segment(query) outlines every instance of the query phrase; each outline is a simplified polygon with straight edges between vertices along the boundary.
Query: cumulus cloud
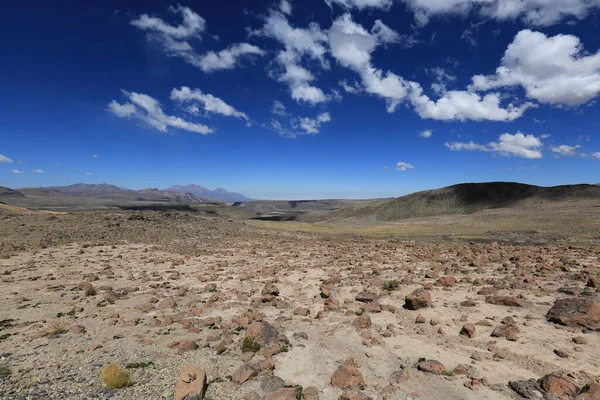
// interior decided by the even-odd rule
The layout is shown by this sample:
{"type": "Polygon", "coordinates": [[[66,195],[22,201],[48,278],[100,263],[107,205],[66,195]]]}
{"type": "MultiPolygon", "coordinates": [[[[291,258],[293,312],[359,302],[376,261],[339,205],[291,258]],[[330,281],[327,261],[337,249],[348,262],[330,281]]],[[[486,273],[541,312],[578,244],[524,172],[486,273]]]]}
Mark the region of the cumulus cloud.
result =
{"type": "Polygon", "coordinates": [[[22,174],[25,172],[22,170],[12,169],[12,172],[16,174],[22,174]]]}
{"type": "Polygon", "coordinates": [[[529,98],[537,100],[541,103],[562,106],[577,106],[587,103],[600,94],[600,50],[593,54],[587,55],[578,37],[571,35],[558,35],[549,37],[542,33],[529,30],[522,30],[515,37],[513,41],[508,47],[501,62],[494,75],[477,75],[472,78],[471,89],[482,91],[498,88],[513,87],[522,87],[529,98]]]}
{"type": "Polygon", "coordinates": [[[591,156],[591,157],[596,159],[600,159],[600,152],[594,152],[596,153],[592,153],[591,156]]]}
{"type": "Polygon", "coordinates": [[[174,116],[170,116],[165,114],[159,102],[155,99],[145,94],[142,94],[121,90],[129,102],[122,105],[115,100],[111,101],[108,106],[108,111],[119,117],[124,118],[133,117],[141,121],[145,124],[162,132],[167,132],[169,127],[176,128],[202,134],[208,134],[213,132],[212,129],[202,124],[193,123],[174,116]],[[125,114],[123,109],[128,110],[125,114]]]}
{"type": "Polygon", "coordinates": [[[272,10],[265,18],[264,27],[250,34],[268,37],[277,41],[285,47],[277,53],[271,75],[277,80],[288,85],[291,96],[294,100],[312,105],[329,101],[330,97],[312,83],[316,78],[311,71],[301,65],[304,58],[316,61],[323,69],[329,69],[329,64],[325,56],[327,51],[325,45],[327,41],[327,34],[314,22],[309,24],[308,28],[300,28],[292,27],[284,14],[280,11],[272,10]]]}
{"type": "Polygon", "coordinates": [[[147,32],[148,40],[161,46],[169,57],[180,57],[190,64],[208,73],[224,69],[232,69],[239,65],[242,59],[254,56],[260,56],[265,54],[264,50],[248,43],[241,43],[233,44],[219,52],[209,51],[204,54],[198,54],[189,42],[193,40],[201,40],[206,28],[206,21],[198,14],[189,8],[178,5],[179,6],[169,8],[170,12],[181,15],[183,20],[181,24],[176,26],[170,25],[161,18],[151,17],[145,14],[131,21],[131,24],[139,29],[147,32]]]}
{"type": "Polygon", "coordinates": [[[432,135],[432,130],[430,129],[426,129],[419,133],[419,137],[424,138],[430,138],[432,135]]]}
{"type": "Polygon", "coordinates": [[[475,143],[471,141],[467,143],[459,142],[446,142],[445,146],[453,151],[470,150],[474,150],[495,153],[508,157],[513,156],[531,159],[535,159],[542,158],[541,148],[544,146],[540,139],[532,135],[526,135],[519,132],[513,135],[507,133],[500,135],[498,142],[491,142],[485,145],[475,143]]]}
{"type": "Polygon", "coordinates": [[[473,13],[483,17],[501,21],[520,20],[527,24],[538,26],[549,26],[570,19],[584,19],[592,10],[600,8],[600,0],[402,0],[414,13],[416,22],[420,25],[426,25],[433,16],[456,15],[465,17],[473,13]]]}
{"type": "MultiPolygon", "coordinates": [[[[372,29],[368,31],[360,25],[354,22],[350,14],[346,13],[335,20],[329,31],[329,43],[332,55],[340,65],[353,70],[361,77],[364,90],[369,93],[376,95],[386,100],[388,112],[393,112],[396,108],[408,95],[409,85],[403,78],[391,72],[385,72],[372,66],[371,54],[378,46],[398,42],[400,38],[399,34],[387,26],[380,20],[376,20],[372,29]]],[[[349,92],[358,91],[351,89],[349,85],[343,86],[349,92]]]]}
{"type": "Polygon", "coordinates": [[[203,93],[200,89],[191,89],[183,85],[180,89],[173,89],[170,96],[171,100],[177,101],[183,103],[197,103],[201,105],[206,112],[218,114],[248,120],[250,119],[246,114],[237,110],[219,98],[212,95],[203,93]]]}
{"type": "Polygon", "coordinates": [[[479,121],[483,120],[498,121],[512,121],[521,117],[526,110],[537,106],[533,103],[529,102],[520,105],[516,105],[509,103],[505,108],[501,104],[501,96],[497,93],[491,93],[481,96],[476,93],[465,91],[447,91],[436,101],[431,100],[427,95],[424,95],[422,89],[418,83],[410,82],[411,90],[410,98],[416,112],[424,119],[449,120],[472,120],[479,121]]]}
{"type": "Polygon", "coordinates": [[[550,149],[552,152],[559,156],[572,156],[576,155],[576,150],[580,148],[582,146],[578,145],[572,146],[565,145],[561,145],[559,146],[551,146],[550,149]]]}
{"type": "Polygon", "coordinates": [[[360,10],[368,8],[388,10],[392,5],[394,0],[325,0],[325,3],[330,7],[336,5],[346,9],[350,9],[355,8],[360,10]]]}
{"type": "Polygon", "coordinates": [[[405,172],[417,168],[412,165],[412,164],[405,162],[398,162],[396,166],[396,170],[399,171],[405,172]]]}
{"type": "Polygon", "coordinates": [[[314,118],[299,118],[292,120],[292,125],[293,127],[302,129],[306,134],[315,134],[319,133],[321,125],[324,123],[330,122],[331,118],[329,113],[323,113],[314,118]]]}
{"type": "MultiPolygon", "coordinates": [[[[477,120],[510,121],[521,117],[526,110],[536,105],[528,102],[521,105],[509,104],[503,108],[500,93],[490,93],[484,96],[466,91],[446,91],[445,84],[454,80],[454,77],[441,68],[431,70],[429,74],[434,74],[438,85],[436,92],[442,96],[436,102],[424,94],[420,84],[406,80],[390,71],[385,72],[373,66],[371,60],[371,54],[377,47],[399,41],[400,36],[378,19],[370,31],[354,22],[350,14],[347,13],[335,20],[329,31],[329,42],[332,54],[339,64],[353,70],[360,75],[364,91],[378,96],[386,101],[388,112],[394,112],[397,106],[408,99],[415,108],[416,112],[424,119],[449,120],[477,120]]],[[[342,87],[349,92],[358,92],[343,80],[342,87]]]]}
{"type": "Polygon", "coordinates": [[[284,14],[289,15],[293,14],[292,13],[292,6],[290,1],[288,0],[281,0],[279,6],[280,11],[284,14]]]}
{"type": "Polygon", "coordinates": [[[0,163],[13,163],[14,161],[8,157],[4,156],[5,155],[0,154],[0,163]]]}
{"type": "Polygon", "coordinates": [[[92,176],[94,174],[90,172],[85,172],[84,175],[88,176],[92,176]]]}
{"type": "Polygon", "coordinates": [[[43,174],[44,172],[43,170],[39,169],[34,169],[32,172],[35,174],[43,174]]]}

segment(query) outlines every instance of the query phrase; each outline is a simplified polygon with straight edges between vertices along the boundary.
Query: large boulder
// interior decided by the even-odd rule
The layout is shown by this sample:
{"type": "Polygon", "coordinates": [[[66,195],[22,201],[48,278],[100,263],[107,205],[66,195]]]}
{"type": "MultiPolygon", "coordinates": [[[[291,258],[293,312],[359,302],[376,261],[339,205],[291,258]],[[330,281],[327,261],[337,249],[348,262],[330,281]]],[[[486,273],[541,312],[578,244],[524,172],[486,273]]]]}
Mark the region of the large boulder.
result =
{"type": "Polygon", "coordinates": [[[425,290],[421,289],[417,289],[405,297],[405,303],[404,308],[411,310],[417,310],[428,307],[431,307],[432,303],[431,296],[429,292],[425,290]]]}
{"type": "Polygon", "coordinates": [[[276,343],[278,335],[277,329],[267,322],[263,321],[261,322],[255,322],[249,325],[245,332],[244,339],[249,339],[258,344],[263,348],[269,347],[276,343]]]}
{"type": "Polygon", "coordinates": [[[363,388],[365,384],[363,376],[356,366],[356,365],[353,359],[349,359],[336,370],[333,374],[331,378],[331,385],[337,388],[348,389],[363,388]]]}
{"type": "Polygon", "coordinates": [[[542,377],[538,381],[539,386],[548,394],[554,396],[561,398],[573,398],[579,393],[579,388],[571,381],[565,377],[557,373],[552,373],[542,377]]]}
{"type": "Polygon", "coordinates": [[[206,373],[199,368],[193,365],[186,365],[181,369],[176,383],[174,399],[177,400],[191,400],[196,399],[200,400],[204,398],[207,386],[207,380],[206,373]]]}
{"type": "Polygon", "coordinates": [[[566,298],[568,299],[557,300],[546,315],[548,321],[562,325],[582,327],[594,331],[600,331],[600,302],[587,298],[566,298]]]}

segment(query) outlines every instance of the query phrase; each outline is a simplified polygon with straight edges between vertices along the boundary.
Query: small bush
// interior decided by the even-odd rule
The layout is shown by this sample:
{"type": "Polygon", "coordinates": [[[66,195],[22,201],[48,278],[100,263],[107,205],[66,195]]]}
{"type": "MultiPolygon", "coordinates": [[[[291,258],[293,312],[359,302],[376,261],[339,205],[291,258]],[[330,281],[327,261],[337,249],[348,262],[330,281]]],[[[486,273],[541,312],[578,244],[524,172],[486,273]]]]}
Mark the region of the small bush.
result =
{"type": "Polygon", "coordinates": [[[86,285],[85,292],[85,296],[87,297],[94,296],[96,295],[96,291],[94,287],[91,285],[87,286],[86,285]]]}
{"type": "Polygon", "coordinates": [[[442,372],[442,375],[449,377],[451,377],[455,376],[455,372],[446,370],[442,372]]]}
{"type": "Polygon", "coordinates": [[[242,351],[245,352],[254,352],[254,353],[259,351],[261,347],[260,344],[249,338],[245,338],[243,342],[242,351]]]}
{"type": "Polygon", "coordinates": [[[55,324],[45,329],[42,334],[41,336],[44,337],[54,337],[63,333],[67,332],[67,331],[63,326],[58,324],[55,324]]]}
{"type": "Polygon", "coordinates": [[[399,285],[398,281],[396,280],[392,280],[384,282],[383,287],[384,290],[389,291],[393,291],[397,289],[399,285]]]}
{"type": "Polygon", "coordinates": [[[108,390],[112,390],[126,387],[131,385],[131,371],[121,369],[116,365],[112,363],[108,363],[102,370],[100,374],[100,378],[108,390]]]}

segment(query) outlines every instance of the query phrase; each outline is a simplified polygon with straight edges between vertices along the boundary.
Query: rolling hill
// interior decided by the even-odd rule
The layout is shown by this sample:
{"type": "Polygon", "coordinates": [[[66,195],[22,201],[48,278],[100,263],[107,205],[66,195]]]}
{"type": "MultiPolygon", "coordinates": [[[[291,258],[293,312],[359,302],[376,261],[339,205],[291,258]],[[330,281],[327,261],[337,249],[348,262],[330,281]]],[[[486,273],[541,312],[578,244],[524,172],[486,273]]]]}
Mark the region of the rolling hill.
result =
{"type": "Polygon", "coordinates": [[[545,187],[509,182],[490,182],[488,183],[464,183],[438,189],[422,191],[390,200],[372,201],[336,211],[321,216],[321,220],[339,220],[348,218],[371,219],[382,221],[393,221],[418,217],[426,217],[455,214],[465,214],[487,209],[497,208],[518,207],[521,203],[531,200],[545,201],[549,202],[582,199],[600,199],[600,186],[586,184],[545,187]]]}

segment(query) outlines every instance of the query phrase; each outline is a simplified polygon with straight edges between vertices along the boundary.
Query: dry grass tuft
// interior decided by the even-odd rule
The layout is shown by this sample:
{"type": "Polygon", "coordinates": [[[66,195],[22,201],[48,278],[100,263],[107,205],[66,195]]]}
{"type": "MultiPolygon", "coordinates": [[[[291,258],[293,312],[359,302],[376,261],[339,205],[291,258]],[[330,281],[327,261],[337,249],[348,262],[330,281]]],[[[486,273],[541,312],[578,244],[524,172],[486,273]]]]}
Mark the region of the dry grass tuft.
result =
{"type": "Polygon", "coordinates": [[[44,337],[53,337],[61,334],[67,332],[67,328],[66,330],[62,325],[58,324],[53,324],[47,328],[43,331],[41,336],[44,337]]]}
{"type": "Polygon", "coordinates": [[[96,291],[94,287],[91,285],[90,285],[85,288],[85,296],[87,297],[94,296],[96,295],[96,291]]]}
{"type": "Polygon", "coordinates": [[[131,371],[121,369],[116,365],[112,363],[108,363],[102,370],[100,374],[100,378],[105,385],[108,390],[123,388],[131,385],[131,371]]]}

